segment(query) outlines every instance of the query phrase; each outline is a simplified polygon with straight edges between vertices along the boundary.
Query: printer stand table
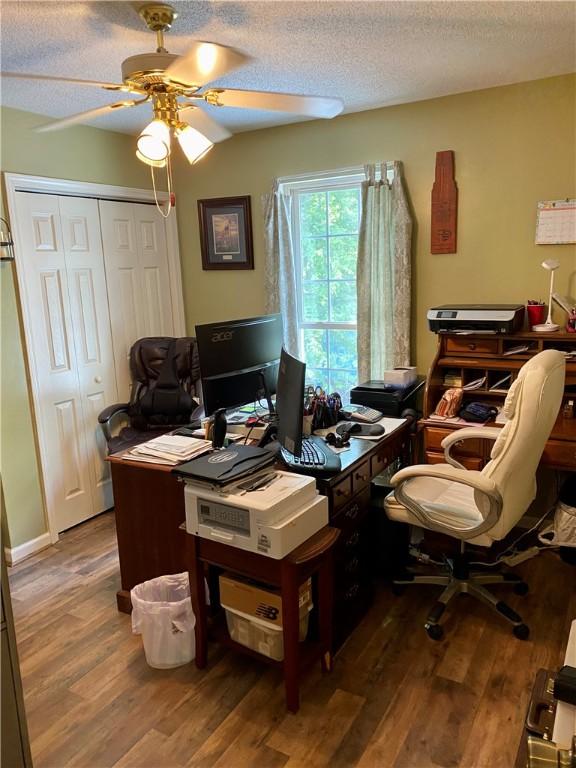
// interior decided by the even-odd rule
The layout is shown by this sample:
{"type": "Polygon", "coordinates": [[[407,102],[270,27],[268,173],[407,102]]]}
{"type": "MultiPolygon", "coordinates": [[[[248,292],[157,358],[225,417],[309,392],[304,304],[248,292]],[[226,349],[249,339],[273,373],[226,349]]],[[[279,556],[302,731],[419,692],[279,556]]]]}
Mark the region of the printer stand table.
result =
{"type": "MultiPolygon", "coordinates": [[[[222,612],[214,618],[213,627],[218,640],[240,651],[283,667],[287,707],[292,713],[299,709],[299,679],[302,669],[315,660],[320,659],[323,671],[331,671],[333,584],[333,549],[340,532],[334,528],[326,526],[281,560],[274,559],[190,534],[186,534],[186,546],[192,602],[195,615],[196,666],[203,669],[207,663],[208,627],[208,609],[206,604],[204,580],[205,566],[226,570],[280,589],[282,602],[284,651],[284,661],[276,662],[232,640],[222,622],[222,612]],[[318,641],[299,643],[299,586],[315,574],[317,578],[316,595],[318,622],[318,641]]],[[[212,579],[211,602],[218,599],[214,583],[212,579]]]]}

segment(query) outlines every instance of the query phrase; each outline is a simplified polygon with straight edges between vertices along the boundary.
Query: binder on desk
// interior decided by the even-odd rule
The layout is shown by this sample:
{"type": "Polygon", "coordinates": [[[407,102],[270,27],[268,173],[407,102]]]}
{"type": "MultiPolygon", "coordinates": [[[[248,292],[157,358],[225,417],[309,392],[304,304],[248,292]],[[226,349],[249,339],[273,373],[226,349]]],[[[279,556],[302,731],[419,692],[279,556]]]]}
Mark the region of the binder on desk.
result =
{"type": "Polygon", "coordinates": [[[274,462],[276,457],[273,452],[259,447],[234,444],[223,450],[214,451],[178,466],[172,472],[183,479],[198,481],[217,486],[224,486],[241,479],[261,469],[274,462]]]}

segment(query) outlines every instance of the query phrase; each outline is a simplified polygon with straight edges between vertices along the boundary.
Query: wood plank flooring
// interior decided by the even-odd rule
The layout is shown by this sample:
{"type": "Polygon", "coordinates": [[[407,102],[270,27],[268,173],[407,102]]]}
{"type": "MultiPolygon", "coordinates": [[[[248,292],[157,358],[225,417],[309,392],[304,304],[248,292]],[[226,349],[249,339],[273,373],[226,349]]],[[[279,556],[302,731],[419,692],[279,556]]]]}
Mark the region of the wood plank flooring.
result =
{"type": "Polygon", "coordinates": [[[512,768],[532,683],[538,667],[555,667],[561,663],[571,620],[576,617],[576,571],[549,552],[519,567],[532,589],[524,599],[502,590],[532,629],[530,641],[517,641],[502,621],[473,599],[460,599],[449,607],[443,642],[430,642],[421,626],[438,588],[414,586],[398,599],[382,586],[368,615],[337,656],[332,675],[313,670],[303,684],[301,711],[296,715],[286,713],[280,671],[212,645],[207,670],[199,671],[192,665],[167,672],[147,667],[139,638],[131,634],[130,618],[115,611],[119,578],[113,514],[109,512],[63,535],[57,545],[9,570],[34,764],[36,768],[186,768],[286,768],[330,766],[336,768],[512,768]]]}

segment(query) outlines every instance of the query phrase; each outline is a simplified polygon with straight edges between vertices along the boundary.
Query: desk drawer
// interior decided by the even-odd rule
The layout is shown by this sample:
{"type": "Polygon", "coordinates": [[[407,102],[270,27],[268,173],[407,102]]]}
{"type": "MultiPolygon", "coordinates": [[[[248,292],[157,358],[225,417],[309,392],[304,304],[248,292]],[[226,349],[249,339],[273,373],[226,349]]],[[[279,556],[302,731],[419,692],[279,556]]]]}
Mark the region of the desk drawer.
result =
{"type": "Polygon", "coordinates": [[[548,440],[544,449],[541,461],[546,465],[565,468],[576,471],[576,442],[548,440]]]}
{"type": "Polygon", "coordinates": [[[498,352],[498,339],[464,339],[448,338],[446,341],[446,352],[451,353],[467,355],[485,354],[496,355],[498,352]]]}
{"type": "Polygon", "coordinates": [[[345,506],[342,506],[337,513],[332,516],[330,524],[338,528],[343,531],[338,547],[342,544],[346,536],[348,530],[356,528],[364,517],[369,507],[370,501],[370,487],[366,487],[361,493],[354,497],[354,499],[345,506]]]}
{"type": "Polygon", "coordinates": [[[349,502],[352,496],[352,474],[351,473],[332,487],[330,492],[332,497],[332,507],[333,513],[340,509],[349,502]]]}
{"type": "Polygon", "coordinates": [[[389,464],[394,460],[400,452],[399,450],[395,450],[389,447],[383,447],[376,455],[371,458],[371,477],[374,477],[384,471],[389,464]]]}
{"type": "Polygon", "coordinates": [[[371,481],[370,464],[370,460],[366,460],[356,469],[352,473],[352,484],[353,494],[356,494],[365,488],[369,487],[371,481]]]}
{"type": "MultiPolygon", "coordinates": [[[[431,451],[444,452],[441,444],[443,439],[451,434],[454,430],[426,427],[425,434],[425,442],[426,452],[431,451]]],[[[478,439],[461,440],[453,446],[451,451],[454,456],[472,456],[477,457],[482,456],[482,441],[478,439]]]]}
{"type": "MultiPolygon", "coordinates": [[[[484,463],[483,459],[479,457],[459,456],[454,456],[466,469],[473,470],[482,470],[484,463]]],[[[426,464],[432,464],[447,463],[445,460],[444,454],[435,452],[427,451],[426,454],[426,464]]]]}

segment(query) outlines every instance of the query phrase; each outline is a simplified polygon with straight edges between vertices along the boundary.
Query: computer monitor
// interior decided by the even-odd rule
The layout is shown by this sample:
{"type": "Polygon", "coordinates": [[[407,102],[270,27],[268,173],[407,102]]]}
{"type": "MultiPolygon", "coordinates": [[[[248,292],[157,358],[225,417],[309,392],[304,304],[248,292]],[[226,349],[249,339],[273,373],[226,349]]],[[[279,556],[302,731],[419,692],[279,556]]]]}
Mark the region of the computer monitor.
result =
{"type": "Polygon", "coordinates": [[[283,337],[281,315],[276,314],[227,322],[197,325],[196,329],[204,407],[207,417],[220,408],[233,409],[265,397],[269,408],[273,412],[271,397],[275,392],[283,337]]]}
{"type": "Polygon", "coordinates": [[[301,456],[305,380],[306,364],[290,355],[286,350],[282,349],[280,360],[276,393],[276,409],[278,420],[277,439],[281,446],[297,457],[301,456]]]}

